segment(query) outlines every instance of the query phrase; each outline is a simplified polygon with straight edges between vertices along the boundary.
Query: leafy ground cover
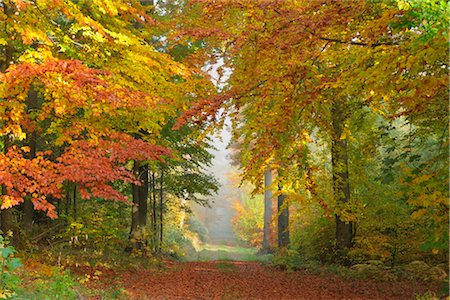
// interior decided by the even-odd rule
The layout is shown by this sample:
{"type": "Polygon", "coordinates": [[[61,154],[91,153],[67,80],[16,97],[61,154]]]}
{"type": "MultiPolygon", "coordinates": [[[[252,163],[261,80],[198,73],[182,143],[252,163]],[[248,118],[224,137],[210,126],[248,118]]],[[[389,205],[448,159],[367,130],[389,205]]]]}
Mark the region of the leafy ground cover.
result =
{"type": "MultiPolygon", "coordinates": [[[[322,265],[312,262],[290,261],[282,260],[290,255],[258,255],[256,249],[229,245],[217,245],[205,244],[199,248],[197,254],[186,257],[184,261],[161,259],[156,264],[153,258],[144,263],[144,258],[136,259],[134,264],[126,264],[116,265],[83,263],[57,266],[50,262],[44,262],[31,258],[22,258],[23,263],[5,273],[10,275],[5,295],[7,299],[231,299],[414,299],[425,300],[438,299],[442,292],[438,281],[426,281],[411,277],[403,277],[390,280],[381,276],[371,276],[373,269],[356,270],[340,266],[335,268],[331,265],[322,265]]],[[[15,253],[12,247],[5,262],[12,264],[15,253]]],[[[134,261],[130,255],[127,260],[134,261]]]]}
{"type": "Polygon", "coordinates": [[[424,281],[408,279],[389,280],[368,276],[354,276],[350,268],[337,270],[329,266],[322,266],[311,263],[307,264],[295,264],[294,268],[280,262],[276,255],[258,255],[256,249],[229,245],[217,245],[205,244],[200,247],[196,255],[191,254],[182,261],[165,260],[159,265],[140,267],[135,265],[121,268],[89,267],[88,266],[72,268],[74,274],[86,280],[82,283],[91,290],[89,298],[98,299],[436,299],[440,292],[440,285],[435,281],[424,281]]]}
{"type": "MultiPolygon", "coordinates": [[[[417,296],[427,294],[430,290],[433,294],[438,292],[438,286],[434,284],[413,281],[387,282],[359,279],[346,279],[333,275],[318,275],[306,270],[288,272],[275,268],[264,266],[258,262],[220,261],[205,261],[201,262],[166,262],[165,268],[157,271],[149,269],[109,270],[102,270],[99,280],[89,282],[90,287],[100,289],[106,289],[119,285],[123,288],[126,298],[133,299],[413,299],[417,296]]],[[[91,276],[94,276],[94,269],[89,270],[85,268],[83,272],[91,272],[91,276]]]]}

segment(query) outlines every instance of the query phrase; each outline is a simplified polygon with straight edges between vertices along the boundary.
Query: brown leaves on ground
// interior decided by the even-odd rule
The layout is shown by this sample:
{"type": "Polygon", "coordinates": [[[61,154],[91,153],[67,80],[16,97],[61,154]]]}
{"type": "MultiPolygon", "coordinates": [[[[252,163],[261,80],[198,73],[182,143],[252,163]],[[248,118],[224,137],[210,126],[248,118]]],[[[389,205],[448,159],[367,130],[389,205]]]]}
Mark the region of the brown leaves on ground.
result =
{"type": "Polygon", "coordinates": [[[167,264],[167,269],[159,271],[142,269],[136,270],[104,270],[100,279],[99,286],[106,287],[106,285],[117,284],[124,288],[131,299],[414,299],[414,294],[422,294],[430,289],[436,292],[437,286],[414,282],[379,282],[368,280],[347,280],[331,275],[314,275],[305,271],[289,272],[263,266],[255,262],[219,262],[203,262],[173,263],[167,264]]]}

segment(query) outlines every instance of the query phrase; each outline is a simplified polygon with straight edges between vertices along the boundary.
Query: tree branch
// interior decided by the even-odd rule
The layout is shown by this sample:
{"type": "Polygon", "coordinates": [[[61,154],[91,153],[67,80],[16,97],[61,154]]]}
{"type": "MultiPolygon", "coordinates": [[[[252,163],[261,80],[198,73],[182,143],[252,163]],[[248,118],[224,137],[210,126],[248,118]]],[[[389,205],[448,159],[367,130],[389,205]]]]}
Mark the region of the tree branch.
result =
{"type": "MultiPolygon", "coordinates": [[[[363,46],[376,47],[385,45],[389,46],[398,45],[398,43],[392,42],[385,42],[371,43],[367,43],[351,41],[347,41],[333,38],[319,37],[317,37],[321,40],[338,43],[345,44],[363,46]]],[[[313,36],[314,34],[310,32],[313,36]]]]}
{"type": "MultiPolygon", "coordinates": [[[[343,44],[362,46],[368,47],[372,47],[374,48],[380,46],[391,46],[398,45],[398,43],[394,42],[385,42],[369,43],[350,41],[343,40],[335,38],[331,38],[320,36],[319,36],[312,30],[305,25],[303,25],[305,31],[321,40],[329,42],[333,42],[343,44]]],[[[280,29],[286,28],[288,25],[298,21],[301,18],[296,18],[291,20],[290,20],[282,26],[281,25],[280,29]]],[[[278,14],[278,15],[282,15],[281,14],[278,10],[274,9],[274,12],[278,14]]]]}

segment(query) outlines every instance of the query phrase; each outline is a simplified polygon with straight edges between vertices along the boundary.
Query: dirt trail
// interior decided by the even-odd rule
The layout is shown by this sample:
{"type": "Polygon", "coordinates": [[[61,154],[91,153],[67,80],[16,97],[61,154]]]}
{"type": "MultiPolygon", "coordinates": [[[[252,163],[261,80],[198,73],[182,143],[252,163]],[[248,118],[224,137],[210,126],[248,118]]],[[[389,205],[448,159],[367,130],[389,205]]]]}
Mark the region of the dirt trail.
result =
{"type": "MultiPolygon", "coordinates": [[[[415,299],[415,293],[424,293],[430,286],[425,286],[412,282],[377,282],[365,280],[347,280],[329,275],[325,276],[309,274],[305,271],[289,272],[265,267],[256,262],[246,262],[212,261],[204,262],[167,263],[167,269],[160,271],[151,270],[121,271],[112,270],[103,273],[101,282],[115,282],[124,287],[131,299],[315,299],[415,299]]],[[[434,290],[437,287],[430,287],[434,290]]]]}

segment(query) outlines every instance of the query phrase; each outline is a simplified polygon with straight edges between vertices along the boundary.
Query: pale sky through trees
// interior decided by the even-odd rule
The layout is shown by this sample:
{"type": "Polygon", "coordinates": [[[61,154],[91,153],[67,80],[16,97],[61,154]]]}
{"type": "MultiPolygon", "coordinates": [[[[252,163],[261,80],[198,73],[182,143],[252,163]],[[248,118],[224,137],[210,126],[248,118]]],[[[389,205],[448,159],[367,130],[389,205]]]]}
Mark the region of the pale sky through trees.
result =
{"type": "MultiPolygon", "coordinates": [[[[231,136],[231,124],[228,117],[225,122],[225,126],[218,132],[212,135],[212,143],[216,149],[209,150],[210,153],[214,155],[212,166],[208,169],[217,179],[221,185],[217,195],[211,197],[210,202],[211,208],[206,208],[204,212],[209,215],[204,225],[208,228],[210,240],[219,243],[233,241],[235,237],[231,227],[231,220],[235,212],[232,206],[233,202],[236,198],[237,187],[228,181],[227,174],[231,172],[233,167],[231,166],[229,158],[230,152],[227,148],[230,142],[231,136]]],[[[223,62],[221,59],[219,62],[207,70],[210,75],[211,73],[213,83],[220,89],[229,77],[230,73],[225,71],[221,79],[218,74],[217,69],[223,62]]]]}

